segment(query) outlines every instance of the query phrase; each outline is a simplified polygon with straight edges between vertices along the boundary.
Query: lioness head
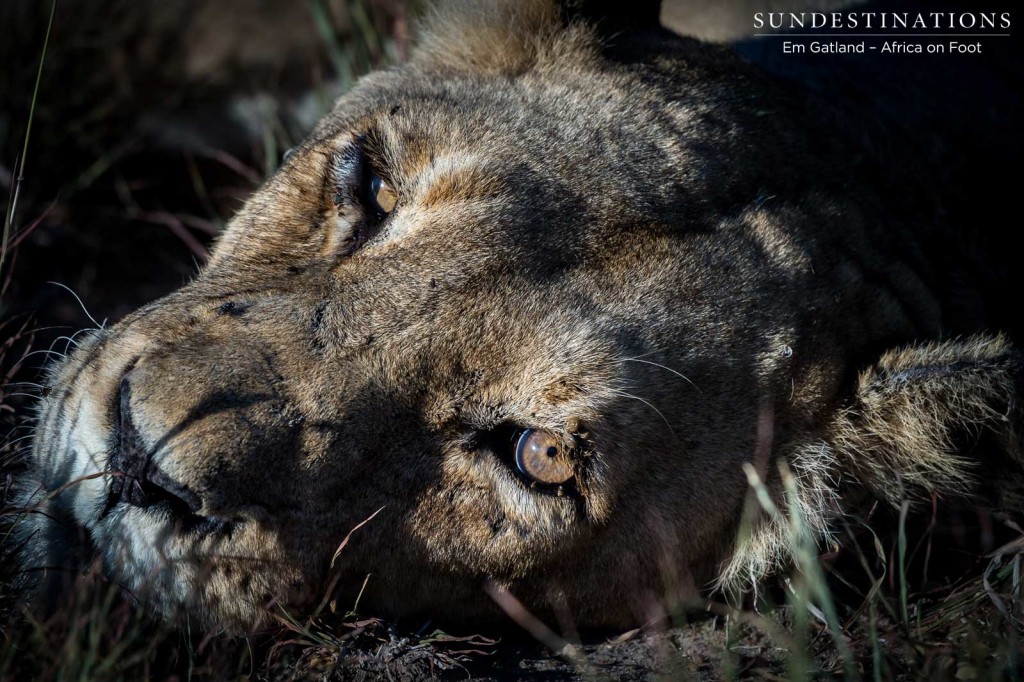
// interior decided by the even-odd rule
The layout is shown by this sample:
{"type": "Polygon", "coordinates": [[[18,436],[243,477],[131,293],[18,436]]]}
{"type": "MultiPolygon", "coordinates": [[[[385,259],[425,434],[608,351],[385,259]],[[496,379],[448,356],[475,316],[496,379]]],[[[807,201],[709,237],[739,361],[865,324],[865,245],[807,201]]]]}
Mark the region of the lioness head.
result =
{"type": "Polygon", "coordinates": [[[899,465],[907,485],[966,480],[943,432],[946,423],[984,423],[1013,389],[1009,346],[1000,338],[967,341],[941,356],[933,347],[889,355],[858,379],[886,348],[957,329],[909,219],[931,221],[937,210],[888,202],[889,193],[864,181],[871,164],[841,133],[857,122],[768,77],[730,51],[672,35],[656,26],[657,6],[602,12],[585,3],[509,1],[463,6],[430,18],[408,64],[363,78],[233,219],[207,265],[192,283],[106,329],[94,331],[55,369],[37,430],[32,466],[42,513],[28,519],[36,560],[48,565],[96,553],[112,577],[168,615],[184,610],[212,625],[253,628],[271,608],[312,609],[329,593],[354,594],[365,585],[361,605],[383,614],[483,620],[498,612],[483,586],[506,588],[532,610],[562,609],[581,625],[620,625],[648,617],[652,605],[684,598],[741,572],[761,573],[785,554],[778,524],[769,519],[737,541],[750,478],[780,494],[779,459],[789,461],[811,532],[822,532],[840,474],[885,482],[899,465]],[[953,416],[906,403],[903,417],[932,419],[910,453],[888,439],[886,389],[947,376],[922,370],[932,360],[989,363],[980,398],[953,416]],[[83,528],[87,547],[67,544],[83,528]],[[850,456],[868,443],[867,463],[850,456]]]}

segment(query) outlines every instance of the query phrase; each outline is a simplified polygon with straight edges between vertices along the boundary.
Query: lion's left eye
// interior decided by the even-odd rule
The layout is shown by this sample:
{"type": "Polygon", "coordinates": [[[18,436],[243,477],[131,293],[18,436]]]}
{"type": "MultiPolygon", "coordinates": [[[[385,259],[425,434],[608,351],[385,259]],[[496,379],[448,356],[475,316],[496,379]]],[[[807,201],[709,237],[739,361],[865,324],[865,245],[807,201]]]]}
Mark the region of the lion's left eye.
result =
{"type": "Polygon", "coordinates": [[[371,208],[381,216],[385,216],[391,213],[397,204],[398,200],[398,196],[394,189],[382,178],[372,170],[369,174],[367,189],[367,197],[371,208]]]}
{"type": "Polygon", "coordinates": [[[555,435],[549,432],[526,428],[517,439],[515,453],[515,464],[520,473],[532,480],[543,485],[559,485],[567,482],[574,477],[574,469],[565,444],[555,435]]]}

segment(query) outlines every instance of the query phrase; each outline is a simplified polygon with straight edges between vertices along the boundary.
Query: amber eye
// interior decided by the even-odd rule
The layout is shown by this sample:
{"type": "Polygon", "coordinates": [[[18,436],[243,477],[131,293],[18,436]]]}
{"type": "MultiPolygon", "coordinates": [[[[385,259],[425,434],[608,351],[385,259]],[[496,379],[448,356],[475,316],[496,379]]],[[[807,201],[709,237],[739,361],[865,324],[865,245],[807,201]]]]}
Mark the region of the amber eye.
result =
{"type": "Polygon", "coordinates": [[[371,173],[369,178],[368,189],[368,196],[371,206],[377,213],[383,216],[390,214],[394,209],[398,200],[398,195],[392,187],[376,173],[371,173]]]}
{"type": "Polygon", "coordinates": [[[574,475],[573,467],[564,443],[552,433],[528,428],[518,438],[515,453],[515,464],[519,471],[525,476],[539,483],[547,485],[558,485],[568,482],[574,475]]]}

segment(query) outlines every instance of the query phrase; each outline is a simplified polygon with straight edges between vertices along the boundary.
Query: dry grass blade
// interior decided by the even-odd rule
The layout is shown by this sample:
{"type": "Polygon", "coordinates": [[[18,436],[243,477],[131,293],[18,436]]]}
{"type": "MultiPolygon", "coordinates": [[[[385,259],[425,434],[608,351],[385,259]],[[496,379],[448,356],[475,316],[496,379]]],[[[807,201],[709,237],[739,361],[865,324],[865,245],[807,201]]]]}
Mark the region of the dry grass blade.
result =
{"type": "Polygon", "coordinates": [[[351,529],[339,545],[332,558],[330,566],[333,568],[338,558],[355,532],[368,523],[380,513],[386,507],[382,505],[382,507],[351,529]]]}
{"type": "Polygon", "coordinates": [[[50,13],[46,30],[29,111],[21,154],[17,165],[18,169],[13,181],[11,195],[5,217],[2,241],[0,241],[0,273],[2,273],[8,251],[8,244],[17,209],[19,191],[24,179],[24,173],[28,150],[31,131],[40,84],[56,8],[57,0],[52,0],[50,13]]]}
{"type": "Polygon", "coordinates": [[[542,621],[533,614],[510,592],[501,586],[491,581],[484,584],[484,590],[511,619],[554,653],[572,664],[582,673],[589,675],[596,675],[596,670],[577,648],[556,633],[542,621]]]}

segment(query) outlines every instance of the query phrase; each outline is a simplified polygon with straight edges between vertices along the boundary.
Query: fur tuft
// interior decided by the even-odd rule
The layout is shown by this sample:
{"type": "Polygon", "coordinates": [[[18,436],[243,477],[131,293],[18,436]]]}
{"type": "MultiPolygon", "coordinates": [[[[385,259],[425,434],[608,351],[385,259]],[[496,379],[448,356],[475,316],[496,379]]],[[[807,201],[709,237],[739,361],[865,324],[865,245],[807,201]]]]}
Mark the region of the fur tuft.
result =
{"type": "Polygon", "coordinates": [[[844,469],[877,494],[891,501],[933,493],[968,494],[974,490],[976,475],[982,462],[968,456],[972,444],[986,434],[993,435],[1010,456],[1020,459],[1015,426],[1017,406],[1015,380],[1018,360],[1005,337],[978,337],[901,349],[886,353],[877,364],[859,377],[856,404],[838,415],[834,429],[834,447],[844,469]]]}
{"type": "Polygon", "coordinates": [[[471,70],[478,73],[495,73],[514,74],[523,72],[541,63],[582,62],[594,52],[598,43],[595,33],[589,25],[577,22],[566,24],[556,3],[551,0],[526,0],[487,2],[468,0],[450,0],[435,4],[423,19],[418,32],[416,58],[457,70],[471,70]]]}
{"type": "Polygon", "coordinates": [[[990,472],[1001,470],[999,459],[1021,462],[1019,385],[1022,361],[1003,336],[977,336],[966,339],[894,350],[884,354],[877,364],[859,376],[854,403],[835,417],[829,442],[806,446],[787,456],[780,482],[763,484],[752,469],[747,474],[759,505],[750,505],[745,517],[747,532],[740,532],[733,554],[721,572],[715,586],[730,593],[755,587],[762,577],[792,562],[795,548],[831,539],[829,523],[841,510],[839,481],[850,476],[881,498],[894,505],[930,494],[968,496],[980,493],[982,473],[999,480],[994,501],[1011,511],[1022,510],[1019,476],[992,476],[990,472]]]}

